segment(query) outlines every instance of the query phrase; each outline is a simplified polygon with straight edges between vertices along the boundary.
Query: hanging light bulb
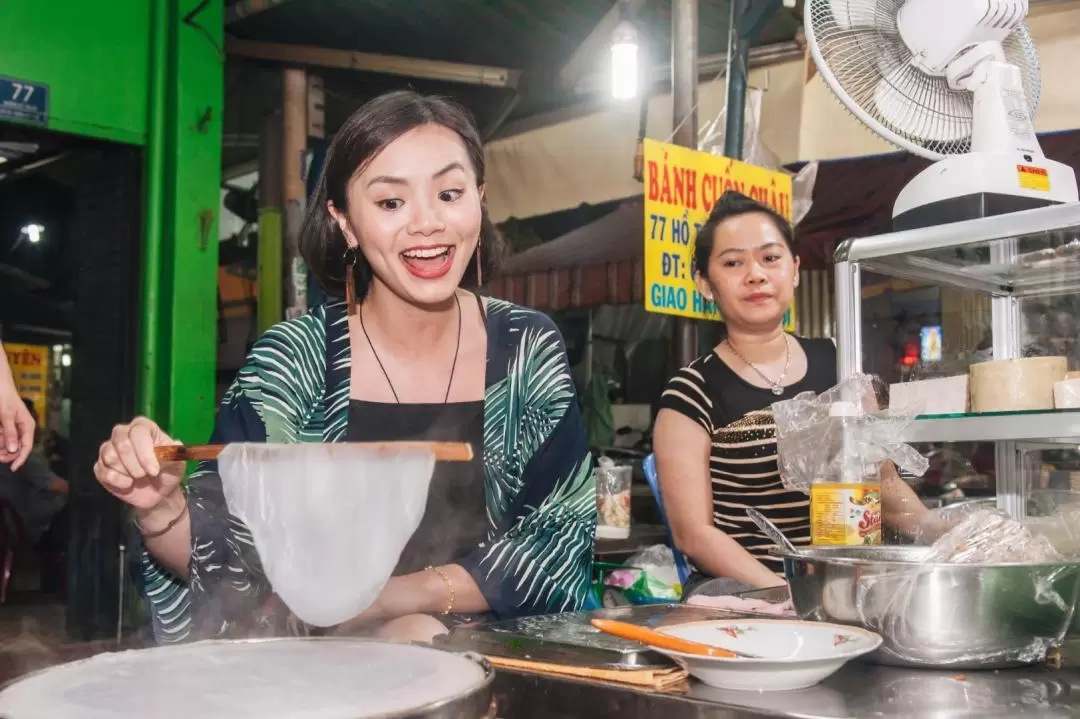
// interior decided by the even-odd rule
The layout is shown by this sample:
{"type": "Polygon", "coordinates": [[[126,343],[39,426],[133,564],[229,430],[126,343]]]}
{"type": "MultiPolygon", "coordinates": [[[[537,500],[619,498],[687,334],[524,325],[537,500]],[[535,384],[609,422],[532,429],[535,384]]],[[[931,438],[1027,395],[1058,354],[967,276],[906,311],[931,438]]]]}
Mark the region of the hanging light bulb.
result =
{"type": "Polygon", "coordinates": [[[639,46],[637,30],[631,22],[624,20],[613,31],[611,50],[612,84],[611,88],[613,97],[618,100],[626,100],[637,96],[639,75],[638,68],[639,46]]]}
{"type": "Polygon", "coordinates": [[[45,226],[38,224],[32,223],[25,226],[21,229],[21,234],[27,238],[30,243],[35,244],[39,243],[45,230],[45,226]]]}

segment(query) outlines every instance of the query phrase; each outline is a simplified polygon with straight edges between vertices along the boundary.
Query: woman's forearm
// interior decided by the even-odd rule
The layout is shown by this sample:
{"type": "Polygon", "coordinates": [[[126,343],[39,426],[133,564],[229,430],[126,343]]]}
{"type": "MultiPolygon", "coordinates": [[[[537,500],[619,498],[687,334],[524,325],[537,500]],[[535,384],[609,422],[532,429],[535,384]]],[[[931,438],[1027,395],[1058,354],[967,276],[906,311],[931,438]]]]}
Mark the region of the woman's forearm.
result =
{"type": "Polygon", "coordinates": [[[356,617],[338,626],[334,633],[341,635],[360,634],[373,625],[410,615],[441,615],[449,609],[454,614],[480,614],[490,609],[477,584],[464,568],[456,564],[438,566],[439,572],[426,570],[390,578],[373,605],[356,617]]]}
{"type": "Polygon", "coordinates": [[[168,500],[158,507],[144,512],[136,512],[136,520],[144,545],[151,556],[179,579],[187,581],[191,554],[191,531],[189,510],[186,499],[182,492],[178,492],[173,499],[168,500]]]}
{"type": "Polygon", "coordinates": [[[699,528],[691,537],[676,541],[682,551],[690,557],[696,566],[713,577],[730,577],[756,588],[765,588],[784,585],[784,581],[752,555],[735,540],[719,529],[711,526],[699,528]]]}
{"type": "Polygon", "coordinates": [[[380,594],[378,602],[385,620],[411,614],[441,614],[449,608],[453,613],[470,614],[486,612],[490,607],[470,574],[457,564],[449,564],[438,567],[439,571],[425,570],[391,578],[380,594]]]}
{"type": "Polygon", "coordinates": [[[882,520],[884,525],[905,536],[911,537],[920,534],[925,528],[923,524],[928,511],[922,501],[914,491],[897,473],[891,462],[884,465],[881,472],[882,482],[882,520]]]}

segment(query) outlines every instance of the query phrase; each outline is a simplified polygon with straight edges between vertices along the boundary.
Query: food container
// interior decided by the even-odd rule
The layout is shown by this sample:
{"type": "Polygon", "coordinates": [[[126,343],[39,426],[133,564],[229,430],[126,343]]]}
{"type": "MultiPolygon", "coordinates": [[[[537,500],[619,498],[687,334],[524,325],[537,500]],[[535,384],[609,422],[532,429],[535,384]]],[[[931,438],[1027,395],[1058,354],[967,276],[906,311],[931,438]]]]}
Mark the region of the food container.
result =
{"type": "Polygon", "coordinates": [[[889,385],[889,405],[893,410],[912,411],[920,415],[959,414],[966,411],[968,402],[968,375],[962,375],[904,382],[889,385]]]}
{"type": "Polygon", "coordinates": [[[1054,384],[1065,379],[1068,369],[1066,357],[1033,357],[1020,359],[992,361],[973,364],[969,369],[970,405],[973,413],[1043,410],[1054,408],[1054,384]]]}
{"type": "Polygon", "coordinates": [[[598,518],[596,537],[604,539],[625,539],[630,536],[631,514],[631,489],[633,470],[630,465],[616,465],[610,459],[602,458],[596,469],[596,483],[598,518]]]}
{"type": "Polygon", "coordinates": [[[1058,409],[1075,409],[1080,408],[1080,378],[1068,378],[1055,383],[1053,388],[1054,396],[1054,406],[1058,409]]]}
{"type": "Polygon", "coordinates": [[[206,719],[324,717],[447,719],[494,719],[493,669],[487,661],[477,655],[450,652],[434,648],[355,639],[305,638],[240,641],[211,641],[142,650],[100,654],[89,659],[56,666],[18,679],[0,692],[0,715],[6,719],[128,719],[135,716],[159,719],[206,719]]]}
{"type": "Polygon", "coordinates": [[[775,549],[775,553],[782,557],[794,607],[799,618],[859,626],[882,635],[885,644],[869,658],[883,664],[961,669],[985,669],[1021,666],[1043,661],[1049,649],[1059,644],[1068,632],[1080,594],[1080,563],[975,565],[971,564],[926,564],[919,561],[929,547],[824,547],[802,548],[797,556],[775,549]]]}

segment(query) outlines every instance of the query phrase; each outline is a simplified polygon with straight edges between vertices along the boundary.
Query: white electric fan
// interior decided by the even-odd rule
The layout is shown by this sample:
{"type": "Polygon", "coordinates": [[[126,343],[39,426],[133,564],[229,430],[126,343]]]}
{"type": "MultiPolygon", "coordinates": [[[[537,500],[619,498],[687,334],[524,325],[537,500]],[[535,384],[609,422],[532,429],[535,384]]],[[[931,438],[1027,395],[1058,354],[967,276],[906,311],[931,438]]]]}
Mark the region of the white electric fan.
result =
{"type": "Polygon", "coordinates": [[[937,162],[915,177],[900,193],[893,208],[893,219],[918,214],[936,219],[929,224],[970,218],[953,216],[973,198],[997,197],[1014,210],[1077,201],[1077,181],[1071,167],[1045,158],[1032,127],[1040,96],[1040,74],[1034,45],[1024,21],[1028,10],[1028,0],[806,0],[805,28],[808,44],[820,74],[847,109],[871,130],[901,148],[937,162]]]}

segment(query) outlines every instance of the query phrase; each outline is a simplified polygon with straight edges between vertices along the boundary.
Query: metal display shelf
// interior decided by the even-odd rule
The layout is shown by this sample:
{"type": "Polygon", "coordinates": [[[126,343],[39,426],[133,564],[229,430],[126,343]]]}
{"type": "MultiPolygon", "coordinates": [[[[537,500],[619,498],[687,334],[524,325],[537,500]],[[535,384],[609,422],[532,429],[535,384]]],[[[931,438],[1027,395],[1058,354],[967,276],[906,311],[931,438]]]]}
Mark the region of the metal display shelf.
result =
{"type": "MultiPolygon", "coordinates": [[[[1072,203],[912,230],[847,240],[838,246],[835,255],[838,374],[841,379],[862,371],[862,274],[863,270],[890,277],[983,293],[991,296],[993,358],[1001,360],[1021,357],[1023,344],[1020,299],[1045,297],[1080,292],[1080,203],[1072,203]]],[[[1080,411],[1049,411],[925,417],[915,420],[904,437],[909,442],[996,441],[998,506],[1016,517],[1025,516],[1027,489],[1018,442],[1040,441],[1061,442],[1080,437],[1080,411]]]]}
{"type": "Polygon", "coordinates": [[[1066,204],[949,224],[844,241],[838,245],[835,255],[836,263],[853,263],[867,270],[887,276],[1012,297],[1039,297],[1080,291],[1080,204],[1066,204]]]}
{"type": "Polygon", "coordinates": [[[1059,444],[1067,443],[1074,444],[1078,443],[1075,438],[1080,437],[1080,410],[1055,410],[1042,412],[1013,412],[948,415],[928,415],[918,417],[902,434],[903,441],[908,443],[945,442],[1040,441],[1059,444]]]}

